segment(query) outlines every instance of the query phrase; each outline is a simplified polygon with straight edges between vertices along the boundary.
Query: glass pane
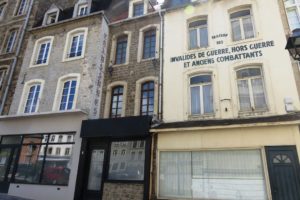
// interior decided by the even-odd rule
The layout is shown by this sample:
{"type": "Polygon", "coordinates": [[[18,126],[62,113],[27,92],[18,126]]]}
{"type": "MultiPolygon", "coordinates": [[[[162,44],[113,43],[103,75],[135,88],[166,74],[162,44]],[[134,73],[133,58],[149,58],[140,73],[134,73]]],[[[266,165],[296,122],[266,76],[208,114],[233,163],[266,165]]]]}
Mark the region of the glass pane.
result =
{"type": "Polygon", "coordinates": [[[43,157],[46,145],[32,144],[30,145],[26,145],[22,146],[22,147],[18,163],[18,167],[15,176],[15,181],[19,183],[39,183],[40,179],[41,172],[43,160],[43,157]]]}
{"type": "Polygon", "coordinates": [[[91,155],[91,159],[89,172],[88,185],[88,190],[100,191],[101,187],[102,177],[103,167],[104,157],[105,151],[100,149],[96,149],[92,151],[91,155]]]}
{"type": "Polygon", "coordinates": [[[191,49],[196,48],[198,47],[197,42],[197,29],[193,29],[189,31],[190,48],[191,49]]]}
{"type": "Polygon", "coordinates": [[[195,84],[206,83],[210,83],[211,81],[211,75],[203,75],[199,76],[196,76],[191,78],[190,80],[190,84],[195,84]]]}
{"type": "Polygon", "coordinates": [[[207,47],[208,45],[208,32],[207,27],[202,27],[204,28],[200,28],[200,47],[207,47]]]}
{"type": "Polygon", "coordinates": [[[192,198],[192,193],[191,160],[191,152],[160,152],[159,177],[159,196],[162,197],[192,198]]]}
{"type": "Polygon", "coordinates": [[[207,25],[207,20],[200,20],[196,21],[189,23],[189,28],[195,28],[195,27],[207,25]]]}
{"type": "Polygon", "coordinates": [[[43,173],[42,182],[43,184],[64,185],[68,185],[70,172],[71,171],[70,166],[71,168],[71,154],[67,155],[63,154],[64,151],[65,153],[65,149],[68,148],[72,149],[73,145],[71,144],[68,144],[64,145],[49,145],[47,150],[52,149],[50,153],[49,150],[46,156],[46,160],[43,173]],[[56,149],[60,148],[58,156],[56,153],[57,153],[56,149]]]}
{"type": "Polygon", "coordinates": [[[1,144],[20,144],[21,142],[22,137],[20,136],[3,136],[2,139],[1,144]]]}
{"type": "Polygon", "coordinates": [[[253,94],[255,109],[266,109],[267,107],[265,95],[264,91],[263,82],[262,78],[258,78],[256,79],[252,79],[251,81],[253,94]]]}
{"type": "Polygon", "coordinates": [[[44,141],[44,136],[42,135],[27,135],[29,136],[24,136],[23,143],[24,144],[38,144],[44,142],[43,139],[44,141]]]}
{"type": "Polygon", "coordinates": [[[293,30],[299,28],[300,28],[300,22],[298,13],[296,8],[291,8],[293,9],[287,9],[287,12],[288,20],[291,30],[293,30]]]}
{"type": "Polygon", "coordinates": [[[248,80],[238,80],[238,90],[239,96],[240,110],[243,111],[247,111],[251,110],[251,106],[250,97],[249,91],[248,80]]]}
{"type": "Polygon", "coordinates": [[[200,106],[200,87],[198,86],[196,87],[191,87],[191,114],[199,114],[201,113],[200,106]]]}
{"type": "Polygon", "coordinates": [[[50,137],[51,138],[49,142],[50,143],[61,143],[74,142],[74,134],[51,134],[50,137]],[[57,139],[57,140],[54,139],[58,138],[57,139]]]}
{"type": "Polygon", "coordinates": [[[203,98],[204,104],[203,102],[204,106],[204,113],[213,113],[213,94],[212,85],[204,85],[203,88],[203,98]]]}
{"type": "Polygon", "coordinates": [[[232,29],[232,33],[233,41],[237,41],[242,39],[241,31],[240,22],[239,20],[232,20],[231,23],[232,29]]]}
{"type": "MultiPolygon", "coordinates": [[[[122,153],[115,156],[111,155],[109,170],[109,179],[114,180],[144,180],[144,165],[145,151],[144,147],[139,148],[139,147],[134,146],[134,141],[127,141],[125,142],[113,142],[111,146],[111,152],[117,151],[122,153]],[[140,152],[141,155],[139,160],[137,155],[132,160],[132,152],[135,152],[135,154],[139,154],[137,153],[140,152]],[[121,167],[121,163],[125,163],[125,167],[121,167]],[[138,147],[138,151],[137,150],[138,147]]],[[[142,141],[137,141],[140,142],[142,141]]]]}
{"type": "Polygon", "coordinates": [[[254,28],[252,22],[251,16],[250,16],[246,18],[243,18],[243,25],[244,29],[245,39],[252,38],[254,37],[254,28]]]}
{"type": "Polygon", "coordinates": [[[250,10],[243,10],[241,11],[240,11],[230,14],[230,18],[232,19],[241,17],[245,16],[250,15],[250,10]]]}
{"type": "Polygon", "coordinates": [[[260,68],[247,68],[245,69],[244,69],[237,71],[237,77],[238,79],[243,78],[251,77],[256,76],[261,76],[261,72],[260,68]]]}
{"type": "Polygon", "coordinates": [[[0,150],[0,181],[4,181],[9,162],[9,158],[12,152],[12,149],[10,148],[3,148],[1,149],[0,150]]]}

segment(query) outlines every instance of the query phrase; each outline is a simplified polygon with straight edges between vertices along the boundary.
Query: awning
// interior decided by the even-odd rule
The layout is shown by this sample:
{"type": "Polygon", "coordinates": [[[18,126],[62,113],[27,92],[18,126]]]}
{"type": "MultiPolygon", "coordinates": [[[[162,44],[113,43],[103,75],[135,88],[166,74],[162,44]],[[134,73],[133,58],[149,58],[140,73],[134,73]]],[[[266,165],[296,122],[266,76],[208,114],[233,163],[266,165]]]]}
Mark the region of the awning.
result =
{"type": "Polygon", "coordinates": [[[135,117],[129,117],[109,119],[86,120],[82,121],[81,136],[83,138],[89,138],[94,137],[92,138],[101,137],[121,138],[124,137],[141,137],[146,136],[149,134],[149,130],[151,125],[151,117],[147,116],[139,116],[135,117]]]}

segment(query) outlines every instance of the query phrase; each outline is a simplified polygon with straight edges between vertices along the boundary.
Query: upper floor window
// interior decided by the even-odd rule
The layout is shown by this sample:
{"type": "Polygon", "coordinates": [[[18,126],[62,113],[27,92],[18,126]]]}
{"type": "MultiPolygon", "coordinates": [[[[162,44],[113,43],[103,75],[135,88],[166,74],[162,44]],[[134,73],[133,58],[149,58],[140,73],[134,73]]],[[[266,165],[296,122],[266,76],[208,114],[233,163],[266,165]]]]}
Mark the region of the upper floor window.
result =
{"type": "Polygon", "coordinates": [[[212,80],[212,76],[208,74],[203,74],[205,75],[201,75],[195,76],[190,78],[190,88],[191,108],[191,114],[194,115],[198,115],[209,114],[214,112],[213,105],[213,95],[212,80]]]}
{"type": "Polygon", "coordinates": [[[127,50],[128,36],[126,35],[122,36],[121,36],[117,38],[116,49],[115,64],[121,64],[126,63],[127,50]]]}
{"type": "Polygon", "coordinates": [[[133,5],[133,15],[134,17],[143,15],[144,13],[144,3],[137,3],[133,5]]]}
{"type": "Polygon", "coordinates": [[[233,41],[237,41],[245,39],[254,38],[255,36],[253,20],[252,17],[250,8],[245,10],[242,10],[237,12],[231,13],[230,16],[232,32],[232,37],[233,41]]]}
{"type": "Polygon", "coordinates": [[[237,80],[239,99],[240,107],[240,111],[246,111],[265,110],[267,109],[267,105],[266,101],[264,83],[261,68],[259,67],[251,67],[249,68],[241,69],[236,72],[237,76],[237,80]]]}
{"type": "Polygon", "coordinates": [[[49,60],[50,52],[53,39],[53,37],[44,37],[46,38],[42,38],[37,41],[36,42],[34,49],[32,61],[32,65],[39,65],[48,64],[49,60]]]}
{"type": "Polygon", "coordinates": [[[144,31],[144,35],[143,50],[143,59],[145,59],[154,58],[156,53],[156,30],[153,29],[145,32],[144,31]]]}
{"type": "Polygon", "coordinates": [[[39,98],[41,88],[41,84],[37,84],[32,86],[31,86],[28,93],[27,98],[26,104],[25,108],[24,113],[33,113],[37,111],[37,106],[39,98]]]}
{"type": "Polygon", "coordinates": [[[56,23],[58,19],[58,12],[54,12],[47,14],[46,24],[48,25],[51,24],[56,23]]]}
{"type": "Polygon", "coordinates": [[[205,19],[200,20],[194,21],[189,23],[189,48],[192,49],[206,47],[208,46],[208,33],[207,20],[205,19]]]}
{"type": "Polygon", "coordinates": [[[3,17],[6,4],[7,3],[4,3],[0,4],[0,19],[3,17]]]}
{"type": "Polygon", "coordinates": [[[300,28],[300,1],[292,0],[286,0],[284,1],[287,15],[288,19],[288,22],[291,30],[293,30],[299,28],[300,28]]]}
{"type": "Polygon", "coordinates": [[[59,110],[68,110],[73,109],[74,105],[74,101],[76,90],[77,81],[75,80],[69,80],[65,82],[64,81],[63,89],[61,97],[60,106],[59,110]]]}
{"type": "Polygon", "coordinates": [[[141,115],[153,115],[154,109],[154,89],[155,89],[154,85],[154,81],[150,81],[143,84],[142,83],[141,92],[141,96],[140,111],[141,115]]]}
{"type": "Polygon", "coordinates": [[[117,118],[122,116],[123,98],[124,90],[123,86],[117,86],[112,89],[111,102],[110,117],[113,118],[117,118]]]}
{"type": "Polygon", "coordinates": [[[10,53],[12,52],[14,48],[17,35],[17,30],[14,30],[10,31],[8,36],[6,44],[5,53],[10,53]]]}
{"type": "Polygon", "coordinates": [[[82,58],[84,55],[85,47],[85,43],[87,32],[87,28],[81,28],[72,31],[68,33],[67,38],[66,46],[65,47],[66,57],[64,57],[64,60],[69,60],[67,59],[74,60],[72,59],[82,58]]]}
{"type": "Polygon", "coordinates": [[[5,68],[0,68],[0,91],[2,90],[4,83],[4,79],[5,81],[7,69],[5,68]]]}
{"type": "Polygon", "coordinates": [[[82,4],[78,6],[78,11],[77,15],[79,16],[83,16],[88,14],[88,4],[82,4]]]}
{"type": "Polygon", "coordinates": [[[18,8],[17,11],[16,15],[23,15],[25,12],[27,5],[27,0],[19,0],[18,8]]]}

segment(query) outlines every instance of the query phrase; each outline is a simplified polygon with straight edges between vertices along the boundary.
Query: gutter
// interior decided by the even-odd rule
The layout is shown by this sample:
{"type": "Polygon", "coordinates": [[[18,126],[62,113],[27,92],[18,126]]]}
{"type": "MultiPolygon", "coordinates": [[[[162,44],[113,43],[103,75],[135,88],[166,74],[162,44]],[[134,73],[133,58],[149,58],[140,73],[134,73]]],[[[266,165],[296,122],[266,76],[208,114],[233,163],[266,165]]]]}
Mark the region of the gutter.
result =
{"type": "Polygon", "coordinates": [[[163,75],[164,55],[164,47],[163,49],[164,43],[164,16],[162,13],[162,11],[165,12],[165,10],[159,10],[160,22],[160,52],[159,50],[160,56],[160,66],[159,83],[159,87],[158,112],[158,120],[161,121],[163,120],[163,100],[163,75]]]}
{"type": "Polygon", "coordinates": [[[22,44],[24,40],[25,32],[28,25],[34,1],[35,0],[31,0],[29,6],[29,8],[26,15],[25,21],[22,27],[20,34],[19,42],[17,47],[15,55],[13,61],[13,63],[10,69],[8,82],[7,82],[5,90],[2,101],[0,107],[0,115],[2,115],[7,98],[8,93],[12,82],[13,74],[15,70],[22,45],[22,44]]]}

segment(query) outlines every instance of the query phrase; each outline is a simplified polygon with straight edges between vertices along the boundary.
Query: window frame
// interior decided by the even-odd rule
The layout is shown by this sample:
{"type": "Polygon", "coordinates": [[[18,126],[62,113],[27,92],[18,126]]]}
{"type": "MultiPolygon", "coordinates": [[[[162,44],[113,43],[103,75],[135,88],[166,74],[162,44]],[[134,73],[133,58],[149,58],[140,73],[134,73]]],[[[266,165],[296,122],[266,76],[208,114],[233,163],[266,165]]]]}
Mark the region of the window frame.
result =
{"type": "Polygon", "coordinates": [[[148,80],[150,81],[145,81],[145,82],[141,84],[141,88],[140,103],[140,115],[143,116],[153,116],[155,112],[154,113],[155,106],[154,108],[155,102],[155,81],[153,80],[154,81],[148,80]],[[151,111],[149,111],[149,106],[150,108],[151,104],[149,104],[149,99],[153,98],[151,99],[153,99],[153,106],[152,104],[153,110],[151,111]],[[146,98],[143,98],[144,93],[148,94],[147,95],[147,99],[146,97],[147,103],[145,104],[143,104],[143,100],[146,98]],[[147,108],[147,110],[145,114],[144,115],[143,108],[146,104],[147,108]],[[153,90],[151,87],[149,90],[149,84],[153,84],[153,90]],[[153,96],[151,97],[149,97],[149,93],[152,92],[153,92],[153,96]],[[148,85],[147,89],[144,90],[144,85],[148,84],[146,85],[148,85]],[[149,112],[152,112],[152,114],[149,114],[149,112]]]}
{"type": "Polygon", "coordinates": [[[187,36],[188,34],[188,50],[195,50],[204,48],[208,48],[209,46],[209,34],[208,17],[206,16],[201,16],[203,17],[199,17],[188,20],[187,27],[188,31],[187,36]],[[200,31],[201,28],[205,28],[206,26],[207,34],[207,46],[201,46],[201,42],[200,31]],[[191,30],[196,30],[197,34],[196,36],[197,42],[197,47],[192,48],[190,40],[191,40],[190,33],[191,30]],[[191,28],[189,27],[191,23],[197,22],[198,21],[206,21],[206,24],[204,25],[196,26],[191,28]]]}
{"type": "MultiPolygon", "coordinates": [[[[67,34],[66,41],[64,49],[62,62],[64,62],[76,60],[84,58],[85,56],[86,43],[87,43],[88,28],[86,27],[81,27],[83,28],[79,28],[69,31],[67,34]],[[72,46],[73,38],[76,37],[80,37],[78,36],[83,35],[83,41],[81,55],[79,56],[70,57],[69,54],[70,56],[72,46]]],[[[79,42],[78,43],[79,45],[79,42]]]]}
{"type": "Polygon", "coordinates": [[[237,90],[237,97],[239,108],[239,113],[244,113],[263,112],[267,112],[269,109],[269,105],[267,95],[268,97],[267,93],[264,73],[262,66],[258,65],[247,65],[249,66],[240,67],[235,70],[236,86],[237,90]],[[261,78],[262,82],[262,87],[263,87],[265,103],[266,103],[265,108],[257,109],[255,108],[255,104],[253,90],[251,80],[255,79],[259,79],[257,78],[261,78]],[[247,80],[250,103],[251,109],[247,110],[241,110],[241,103],[239,98],[240,94],[239,96],[238,81],[241,80],[247,80]],[[244,70],[247,69],[260,69],[261,76],[254,76],[243,78],[238,78],[237,75],[238,71],[244,70]]]}
{"type": "Polygon", "coordinates": [[[189,100],[189,114],[191,117],[206,116],[210,116],[215,115],[216,111],[215,99],[216,99],[214,91],[215,90],[214,85],[213,74],[211,73],[206,73],[202,72],[204,73],[199,73],[190,75],[188,78],[188,90],[189,96],[188,94],[189,100]],[[213,112],[207,113],[204,112],[204,105],[203,98],[204,100],[203,91],[203,86],[207,86],[205,85],[211,85],[212,95],[213,95],[212,108],[213,112]],[[199,96],[200,94],[200,113],[196,114],[193,114],[192,111],[192,99],[191,88],[193,87],[200,87],[199,96]],[[203,83],[191,84],[190,82],[192,78],[200,76],[206,76],[204,75],[209,75],[211,78],[211,82],[207,83],[203,83]],[[201,95],[202,93],[202,97],[201,95]]]}
{"type": "Polygon", "coordinates": [[[19,33],[19,29],[17,28],[11,28],[11,29],[7,31],[4,41],[5,41],[3,45],[2,54],[7,54],[14,53],[17,41],[18,33],[19,33]],[[10,40],[12,33],[14,33],[14,35],[11,43],[10,40]],[[10,42],[11,44],[10,51],[8,51],[8,48],[10,42]]]}
{"type": "Polygon", "coordinates": [[[116,38],[116,42],[115,59],[114,64],[116,65],[120,65],[125,64],[129,61],[127,61],[128,41],[128,35],[121,35],[116,38]],[[118,63],[118,58],[119,50],[121,51],[121,59],[118,63]],[[119,49],[119,44],[120,42],[121,44],[121,49],[119,49]],[[126,47],[124,50],[124,44],[126,43],[126,47]],[[126,38],[126,42],[125,41],[126,38]]]}
{"type": "Polygon", "coordinates": [[[24,113],[27,114],[36,113],[37,111],[37,106],[39,102],[39,98],[41,90],[41,84],[39,83],[35,83],[37,84],[32,84],[29,88],[29,92],[28,92],[24,108],[24,113]],[[30,99],[30,93],[32,88],[33,88],[33,92],[32,96],[33,95],[32,99],[30,99]],[[35,107],[35,108],[33,111],[33,107],[35,107]],[[28,107],[29,109],[27,112],[28,107]],[[35,103],[36,100],[36,105],[35,103]],[[39,87],[39,91],[38,89],[39,87]],[[28,104],[29,102],[29,106],[28,104]]]}
{"type": "Polygon", "coordinates": [[[32,79],[34,80],[27,81],[24,85],[22,93],[21,98],[19,105],[18,112],[16,113],[21,114],[32,114],[37,113],[39,112],[39,108],[41,100],[43,96],[43,92],[44,88],[45,80],[41,79],[32,79]],[[28,96],[30,88],[35,85],[38,85],[36,84],[40,84],[40,89],[38,98],[36,106],[35,112],[33,112],[25,113],[25,110],[28,96]]]}
{"type": "MultiPolygon", "coordinates": [[[[140,1],[142,2],[139,2],[133,3],[133,11],[132,16],[135,17],[143,16],[145,12],[144,8],[145,6],[144,7],[144,2],[140,1]],[[137,10],[135,9],[139,6],[143,7],[142,8],[142,13],[136,13],[137,10]]],[[[138,11],[141,11],[139,7],[138,11]]]]}
{"type": "Polygon", "coordinates": [[[110,64],[114,67],[126,65],[129,63],[130,55],[129,51],[131,46],[131,32],[129,31],[125,31],[118,34],[112,36],[112,43],[110,53],[110,64]],[[116,64],[116,59],[117,45],[117,41],[119,37],[123,37],[127,36],[127,42],[126,55],[125,62],[120,64],[116,64]]]}
{"type": "Polygon", "coordinates": [[[77,12],[77,16],[80,17],[85,16],[89,14],[88,4],[86,3],[82,3],[84,4],[79,4],[78,7],[77,12]],[[85,11],[82,15],[81,11],[83,8],[85,11]]]}
{"type": "Polygon", "coordinates": [[[15,9],[14,16],[21,16],[25,14],[26,14],[28,5],[28,0],[19,0],[15,9]],[[21,6],[23,1],[24,1],[24,5],[23,6],[21,11],[21,6]]]}
{"type": "Polygon", "coordinates": [[[74,73],[70,74],[68,74],[63,76],[58,79],[55,95],[52,111],[62,112],[66,112],[71,111],[76,109],[77,105],[78,96],[80,84],[80,74],[74,73]],[[72,109],[66,110],[60,110],[60,106],[62,98],[63,91],[64,85],[67,81],[71,81],[69,80],[76,80],[76,86],[75,93],[72,106],[72,109]]]}
{"type": "Polygon", "coordinates": [[[156,31],[155,29],[150,29],[146,31],[145,31],[143,35],[143,48],[142,59],[145,60],[156,58],[155,57],[157,53],[156,50],[156,42],[157,38],[156,31]],[[153,38],[155,39],[154,44],[155,44],[154,48],[154,52],[152,51],[153,49],[152,42],[153,38]],[[145,44],[149,43],[149,48],[146,48],[147,45],[145,44]],[[152,55],[153,54],[155,55],[152,55]]]}
{"type": "Polygon", "coordinates": [[[242,41],[249,40],[256,38],[257,36],[256,28],[254,19],[253,10],[251,7],[245,7],[237,10],[232,10],[234,11],[229,12],[229,16],[230,28],[231,38],[232,42],[238,42],[242,41]],[[249,17],[250,17],[253,30],[253,37],[247,38],[245,38],[245,33],[243,19],[249,17]],[[237,20],[239,21],[239,25],[241,34],[241,39],[237,40],[234,39],[234,36],[232,22],[237,20]],[[240,12],[249,10],[250,14],[250,15],[245,16],[241,16],[233,18],[231,18],[231,15],[240,12]]]}
{"type": "Polygon", "coordinates": [[[148,3],[149,5],[148,1],[142,0],[130,0],[129,3],[129,12],[128,16],[131,18],[135,18],[135,17],[137,18],[147,14],[148,12],[149,7],[148,3]],[[144,8],[143,6],[143,15],[138,16],[134,16],[134,5],[136,5],[137,4],[143,4],[144,8]]]}
{"type": "Polygon", "coordinates": [[[284,2],[285,9],[287,16],[289,27],[291,31],[295,30],[293,29],[292,28],[291,20],[289,20],[288,13],[289,10],[295,10],[297,15],[297,18],[299,26],[298,28],[300,28],[300,2],[295,0],[294,3],[292,3],[284,2]]]}
{"type": "Polygon", "coordinates": [[[122,112],[124,103],[124,86],[122,85],[117,85],[112,88],[111,98],[110,109],[110,116],[108,117],[113,118],[118,118],[122,117],[122,112]],[[117,97],[116,106],[118,107],[114,108],[113,109],[114,97],[117,97]],[[114,94],[114,90],[116,90],[117,88],[118,90],[122,89],[122,92],[117,91],[119,92],[116,94],[114,94]],[[118,110],[121,109],[121,113],[119,116],[118,114],[118,110]],[[120,104],[120,97],[122,97],[122,101],[120,104]],[[117,112],[115,113],[112,112],[117,112]]]}
{"type": "Polygon", "coordinates": [[[78,17],[82,17],[90,14],[92,5],[92,1],[90,0],[78,0],[74,7],[73,16],[73,18],[78,17]],[[84,15],[80,15],[80,7],[83,7],[81,6],[86,6],[87,8],[86,14],[84,15]]]}
{"type": "Polygon", "coordinates": [[[2,2],[0,4],[0,10],[2,8],[0,15],[0,20],[3,20],[4,16],[6,11],[7,3],[6,1],[2,2]]]}
{"type": "Polygon", "coordinates": [[[7,66],[1,66],[0,69],[0,95],[1,97],[1,92],[2,92],[7,78],[8,68],[7,66]]]}
{"type": "MultiPolygon", "coordinates": [[[[49,65],[50,56],[52,51],[53,42],[54,40],[54,36],[48,36],[41,38],[35,41],[35,43],[32,56],[31,59],[30,66],[28,67],[34,67],[45,66],[49,65]],[[45,58],[46,62],[44,63],[37,64],[38,58],[40,53],[41,47],[42,44],[46,44],[44,43],[49,43],[49,48],[47,57],[45,58]]],[[[45,52],[44,53],[45,55],[45,52]]],[[[44,55],[43,56],[44,58],[44,55]]]]}

